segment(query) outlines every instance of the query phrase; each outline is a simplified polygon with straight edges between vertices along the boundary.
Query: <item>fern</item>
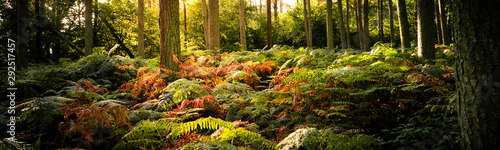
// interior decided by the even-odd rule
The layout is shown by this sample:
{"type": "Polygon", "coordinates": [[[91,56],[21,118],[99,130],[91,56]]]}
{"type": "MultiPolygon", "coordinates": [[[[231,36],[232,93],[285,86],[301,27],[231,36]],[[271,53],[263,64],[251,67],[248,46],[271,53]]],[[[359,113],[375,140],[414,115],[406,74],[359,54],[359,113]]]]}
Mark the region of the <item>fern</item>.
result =
{"type": "MultiPolygon", "coordinates": [[[[232,143],[232,145],[239,143],[243,144],[250,143],[251,146],[257,149],[277,149],[277,148],[276,144],[269,141],[265,139],[259,134],[246,130],[242,128],[239,128],[235,129],[225,129],[217,140],[219,142],[223,142],[232,143]]],[[[242,145],[240,146],[244,146],[246,145],[242,145]]]]}

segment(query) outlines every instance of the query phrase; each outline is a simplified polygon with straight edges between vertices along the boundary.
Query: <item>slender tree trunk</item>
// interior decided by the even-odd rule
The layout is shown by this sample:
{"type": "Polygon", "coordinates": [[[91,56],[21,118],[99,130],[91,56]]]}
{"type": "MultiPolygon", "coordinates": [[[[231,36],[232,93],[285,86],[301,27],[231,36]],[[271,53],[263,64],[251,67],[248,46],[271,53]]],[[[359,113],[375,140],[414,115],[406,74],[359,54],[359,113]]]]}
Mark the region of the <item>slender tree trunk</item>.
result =
{"type": "Polygon", "coordinates": [[[183,7],[184,23],[184,44],[186,51],[187,49],[187,33],[186,35],[187,29],[187,16],[186,11],[187,11],[186,7],[186,3],[185,0],[183,2],[183,7]]]}
{"type": "Polygon", "coordinates": [[[307,11],[307,0],[303,0],[304,20],[304,29],[305,29],[304,33],[307,47],[311,47],[311,45],[309,39],[308,30],[309,32],[308,27],[307,11]]]}
{"type": "Polygon", "coordinates": [[[394,36],[394,29],[393,25],[394,27],[393,17],[392,6],[393,8],[392,1],[393,0],[389,0],[389,13],[390,29],[390,39],[391,47],[393,46],[394,36]]]}
{"type": "Polygon", "coordinates": [[[460,131],[460,145],[462,150],[491,150],[500,148],[500,109],[497,108],[500,106],[500,70],[500,53],[499,49],[500,45],[500,30],[498,26],[500,23],[500,19],[493,19],[500,17],[500,11],[497,6],[500,6],[500,1],[453,0],[450,4],[453,4],[453,18],[460,21],[454,21],[454,34],[456,50],[455,53],[455,70],[458,99],[458,107],[460,131]]]}
{"type": "Polygon", "coordinates": [[[278,16],[278,10],[277,5],[278,7],[278,1],[276,0],[274,0],[274,8],[273,6],[274,10],[275,26],[274,24],[275,28],[278,26],[279,19],[278,16]]]}
{"type": "Polygon", "coordinates": [[[258,5],[259,9],[259,13],[262,13],[262,0],[259,0],[259,7],[258,5]]]}
{"type": "Polygon", "coordinates": [[[92,4],[92,0],[85,0],[85,49],[85,55],[90,55],[92,54],[93,42],[93,35],[92,14],[92,10],[93,6],[92,4]]]}
{"type": "Polygon", "coordinates": [[[418,11],[417,21],[418,35],[418,57],[421,57],[427,59],[435,59],[435,50],[434,46],[436,38],[436,28],[434,22],[433,23],[434,15],[433,11],[434,5],[433,0],[419,0],[417,1],[418,5],[417,9],[418,11]]]}
{"type": "Polygon", "coordinates": [[[333,27],[332,9],[332,2],[331,0],[327,0],[327,6],[326,10],[327,10],[326,18],[327,40],[327,50],[330,50],[334,48],[333,33],[334,32],[333,27]]]}
{"type": "Polygon", "coordinates": [[[441,23],[439,13],[439,8],[437,3],[434,3],[434,9],[435,7],[434,11],[435,15],[434,13],[435,20],[434,21],[436,22],[434,22],[436,26],[436,38],[437,42],[439,45],[442,44],[442,40],[440,26],[441,26],[440,23],[441,23]]]}
{"type": "Polygon", "coordinates": [[[144,0],[138,0],[138,56],[140,57],[144,57],[144,19],[143,21],[144,15],[144,0]]]}
{"type": "Polygon", "coordinates": [[[397,7],[399,24],[400,28],[400,32],[401,46],[403,53],[404,51],[404,50],[411,47],[410,43],[409,24],[407,19],[407,15],[406,6],[405,0],[397,0],[397,7]]]}
{"type": "Polygon", "coordinates": [[[361,0],[357,0],[356,7],[357,9],[356,14],[356,18],[358,31],[358,35],[359,39],[360,49],[364,50],[364,38],[363,23],[361,19],[361,14],[362,16],[361,9],[361,0]]]}
{"type": "Polygon", "coordinates": [[[240,41],[242,48],[242,50],[247,50],[246,40],[245,27],[245,1],[243,0],[239,0],[239,19],[240,37],[240,41]]]}
{"type": "Polygon", "coordinates": [[[131,52],[129,48],[127,48],[125,44],[118,34],[117,33],[115,29],[113,28],[112,24],[109,23],[106,18],[102,18],[103,23],[106,25],[112,35],[118,43],[125,51],[129,56],[130,58],[134,58],[134,56],[132,52],[131,52]]]}
{"type": "Polygon", "coordinates": [[[266,0],[267,19],[267,34],[268,48],[272,48],[273,44],[272,46],[272,23],[271,6],[271,0],[266,0]]]}
{"type": "Polygon", "coordinates": [[[219,11],[219,0],[208,0],[208,14],[209,28],[210,44],[209,50],[215,50],[220,48],[220,30],[219,11]]]}
{"type": "Polygon", "coordinates": [[[349,0],[346,0],[346,24],[345,22],[346,26],[346,35],[347,47],[350,48],[351,48],[350,30],[350,20],[349,5],[349,0]]]}
{"type": "Polygon", "coordinates": [[[210,41],[209,26],[207,11],[206,1],[205,0],[201,0],[201,6],[203,21],[204,34],[205,40],[205,45],[206,49],[209,49],[210,45],[210,41]]]}
{"type": "Polygon", "coordinates": [[[308,35],[310,46],[311,49],[313,47],[312,34],[312,30],[311,15],[311,4],[310,0],[307,0],[307,4],[308,10],[307,8],[308,12],[307,12],[308,14],[308,18],[307,16],[308,22],[308,35]]]}
{"type": "MultiPolygon", "coordinates": [[[[342,49],[346,49],[348,48],[346,39],[346,35],[344,27],[343,15],[342,6],[342,0],[337,0],[338,10],[339,25],[340,33],[341,43],[342,49]]],[[[333,32],[332,34],[332,43],[333,41],[333,32]]],[[[327,0],[329,1],[331,0],[327,0]]],[[[332,44],[333,46],[333,43],[332,44]]]]}
{"type": "Polygon", "coordinates": [[[28,27],[29,21],[27,17],[28,7],[28,1],[23,1],[21,0],[16,3],[17,7],[16,11],[17,15],[17,19],[16,21],[17,25],[17,29],[16,33],[17,35],[15,43],[15,47],[17,51],[16,60],[16,69],[20,71],[22,67],[23,68],[27,67],[28,63],[27,56],[26,58],[27,50],[27,45],[29,41],[28,36],[28,27]]]}
{"type": "Polygon", "coordinates": [[[368,19],[369,11],[369,7],[368,0],[364,0],[363,5],[364,3],[363,10],[363,15],[364,37],[364,50],[366,51],[370,51],[370,45],[369,28],[369,17],[368,19]]]}
{"type": "Polygon", "coordinates": [[[98,17],[99,13],[98,4],[99,4],[98,0],[95,0],[94,3],[95,8],[94,13],[94,19],[95,17],[93,24],[94,22],[93,29],[94,27],[93,32],[93,46],[97,46],[98,44],[98,40],[97,36],[98,30],[98,19],[99,21],[98,17]]]}
{"type": "Polygon", "coordinates": [[[160,43],[161,41],[160,48],[160,65],[164,66],[173,71],[178,71],[179,69],[173,60],[174,55],[177,55],[177,58],[180,58],[181,45],[180,44],[180,32],[179,25],[180,27],[179,14],[179,0],[160,0],[160,43]]]}
{"type": "Polygon", "coordinates": [[[280,13],[283,13],[283,0],[280,0],[280,13]]]}
{"type": "MultiPolygon", "coordinates": [[[[42,32],[41,27],[39,23],[43,22],[41,20],[40,14],[41,16],[42,14],[42,12],[40,8],[40,0],[35,0],[35,5],[36,19],[38,23],[35,23],[36,27],[35,44],[35,55],[34,59],[39,60],[43,60],[43,52],[42,47],[41,36],[42,32]]],[[[43,2],[42,3],[43,5],[43,2]]]]}
{"type": "Polygon", "coordinates": [[[378,0],[378,20],[379,36],[379,41],[385,42],[384,41],[384,35],[383,28],[384,30],[383,15],[383,10],[384,6],[383,4],[383,0],[378,0]]]}
{"type": "Polygon", "coordinates": [[[450,34],[448,28],[447,19],[446,15],[447,13],[444,8],[445,4],[446,4],[446,0],[438,0],[439,10],[440,16],[441,26],[440,26],[442,34],[442,38],[443,44],[450,44],[450,34]]]}

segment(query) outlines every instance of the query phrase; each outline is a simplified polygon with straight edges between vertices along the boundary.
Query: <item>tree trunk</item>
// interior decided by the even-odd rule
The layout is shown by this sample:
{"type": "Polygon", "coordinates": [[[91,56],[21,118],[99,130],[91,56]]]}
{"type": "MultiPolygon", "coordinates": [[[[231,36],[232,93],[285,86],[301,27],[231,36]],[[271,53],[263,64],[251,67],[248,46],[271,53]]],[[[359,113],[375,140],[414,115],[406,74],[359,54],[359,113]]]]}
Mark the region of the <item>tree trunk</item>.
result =
{"type": "Polygon", "coordinates": [[[274,10],[274,14],[275,24],[274,22],[275,29],[278,25],[279,20],[278,15],[278,11],[277,2],[279,1],[275,0],[274,1],[274,6],[273,4],[274,8],[273,6],[274,10]]]}
{"type": "Polygon", "coordinates": [[[397,0],[397,5],[398,17],[400,29],[400,32],[401,46],[403,53],[405,49],[411,48],[410,42],[409,25],[407,18],[407,16],[406,5],[405,0],[397,0]]]}
{"type": "Polygon", "coordinates": [[[208,15],[209,27],[210,45],[209,50],[215,50],[220,48],[220,30],[219,11],[219,0],[208,0],[208,15]]]}
{"type": "Polygon", "coordinates": [[[138,0],[138,56],[140,57],[144,57],[144,19],[143,21],[144,15],[144,0],[138,0]]]}
{"type": "MultiPolygon", "coordinates": [[[[93,32],[93,46],[97,46],[99,44],[97,43],[98,41],[97,35],[98,31],[98,19],[94,19],[93,32]]],[[[95,8],[94,13],[94,18],[98,18],[99,11],[98,6],[98,0],[95,0],[94,3],[95,8]]]]}
{"type": "Polygon", "coordinates": [[[112,35],[118,43],[125,51],[129,56],[130,58],[134,58],[134,55],[133,54],[130,50],[130,49],[126,47],[125,43],[120,38],[116,32],[116,31],[113,27],[106,19],[107,18],[102,18],[102,20],[107,27],[111,33],[112,35]]]}
{"type": "Polygon", "coordinates": [[[434,5],[433,0],[417,0],[418,8],[417,24],[418,32],[417,30],[418,42],[418,57],[421,57],[425,59],[435,59],[435,50],[434,46],[436,38],[436,28],[434,22],[434,15],[433,11],[434,5]]]}
{"type": "Polygon", "coordinates": [[[240,41],[242,48],[242,50],[247,50],[246,40],[245,27],[245,1],[243,0],[239,0],[239,19],[240,37],[240,41]]]}
{"type": "Polygon", "coordinates": [[[304,33],[306,42],[306,46],[308,47],[312,47],[311,46],[309,39],[308,30],[309,32],[308,27],[307,11],[307,0],[303,0],[304,20],[304,29],[305,29],[304,33]]]}
{"type": "Polygon", "coordinates": [[[379,41],[384,42],[384,34],[383,29],[384,25],[383,20],[383,8],[384,8],[383,4],[383,0],[378,0],[378,20],[379,36],[379,41]]]}
{"type": "Polygon", "coordinates": [[[280,13],[283,13],[283,0],[280,0],[280,13]]]}
{"type": "Polygon", "coordinates": [[[447,19],[446,15],[447,13],[444,8],[445,4],[446,4],[446,0],[438,0],[439,10],[441,20],[441,26],[440,26],[442,34],[442,38],[443,44],[451,44],[450,41],[450,34],[448,28],[447,19]]]}
{"type": "MultiPolygon", "coordinates": [[[[40,7],[40,0],[35,0],[35,13],[36,11],[35,17],[38,23],[35,23],[36,28],[35,43],[35,48],[34,54],[35,54],[33,58],[40,61],[41,60],[43,60],[43,54],[42,47],[41,36],[42,32],[41,27],[39,23],[41,23],[41,17],[42,13],[40,7]]],[[[43,5],[43,2],[42,3],[43,5]]]]}
{"type": "MultiPolygon", "coordinates": [[[[339,25],[340,33],[341,43],[342,49],[346,49],[348,48],[346,40],[346,35],[344,27],[343,15],[342,6],[342,0],[337,0],[338,10],[339,25]]],[[[333,45],[333,32],[332,34],[332,47],[333,45]]],[[[333,27],[332,25],[332,29],[333,31],[333,27]]],[[[331,0],[327,0],[329,1],[331,0]]]]}
{"type": "Polygon", "coordinates": [[[186,10],[187,12],[186,5],[186,1],[184,0],[183,3],[183,8],[184,24],[184,42],[185,50],[187,50],[187,36],[186,31],[187,33],[187,17],[186,10]]]}
{"type": "Polygon", "coordinates": [[[497,6],[500,6],[500,1],[482,1],[460,0],[455,0],[450,3],[454,5],[453,19],[460,21],[454,21],[454,36],[456,43],[455,59],[456,69],[455,68],[459,110],[460,138],[460,145],[462,150],[498,149],[500,146],[500,109],[497,108],[500,106],[500,70],[500,58],[500,52],[498,49],[500,46],[500,30],[497,25],[500,24],[500,19],[492,19],[500,17],[500,12],[497,6]]]}
{"type": "Polygon", "coordinates": [[[393,25],[394,27],[393,17],[392,6],[393,6],[392,4],[392,0],[389,0],[389,13],[390,29],[390,39],[391,47],[393,46],[394,36],[394,29],[393,25]]]}
{"type": "Polygon", "coordinates": [[[92,54],[93,42],[93,35],[92,14],[92,10],[93,6],[92,4],[92,0],[85,0],[85,49],[85,55],[90,55],[92,54]]]}
{"type": "Polygon", "coordinates": [[[369,17],[368,19],[369,11],[369,7],[368,0],[364,0],[363,5],[364,3],[363,10],[363,17],[364,35],[364,51],[370,51],[370,45],[369,28],[369,17]]]}
{"type": "Polygon", "coordinates": [[[177,55],[177,58],[180,58],[181,45],[180,44],[180,32],[179,28],[180,24],[179,17],[179,0],[160,0],[160,59],[160,65],[164,66],[173,71],[179,71],[178,67],[173,60],[174,55],[177,55]]]}
{"type": "Polygon", "coordinates": [[[28,63],[26,55],[27,53],[27,45],[29,41],[28,36],[28,27],[29,21],[27,17],[28,7],[28,1],[25,1],[21,0],[16,3],[17,5],[17,11],[16,9],[17,17],[17,21],[16,19],[17,26],[17,30],[16,35],[17,33],[15,44],[15,49],[17,50],[17,54],[15,55],[16,59],[16,69],[20,71],[22,67],[23,68],[27,67],[28,63]]]}
{"type": "Polygon", "coordinates": [[[356,19],[358,31],[358,35],[359,39],[360,49],[364,50],[364,37],[363,32],[364,34],[363,28],[363,24],[361,18],[361,0],[356,0],[357,4],[356,2],[356,9],[357,7],[356,14],[356,19]]]}
{"type": "Polygon", "coordinates": [[[332,2],[331,0],[327,0],[327,9],[326,7],[327,12],[326,17],[327,39],[327,50],[332,50],[334,47],[334,42],[333,31],[334,33],[333,26],[332,9],[332,2]]]}
{"type": "Polygon", "coordinates": [[[267,34],[268,48],[271,48],[272,46],[272,20],[271,16],[272,18],[271,11],[271,0],[266,0],[266,4],[267,20],[267,34]]]}
{"type": "Polygon", "coordinates": [[[210,46],[210,42],[209,25],[207,13],[207,9],[206,2],[205,0],[201,0],[201,6],[203,21],[202,19],[203,23],[204,32],[205,42],[205,46],[207,50],[208,50],[210,46]]]}
{"type": "Polygon", "coordinates": [[[350,31],[350,16],[349,7],[350,9],[349,4],[349,0],[346,0],[346,23],[345,21],[346,27],[346,36],[347,46],[350,50],[351,46],[350,31]]]}
{"type": "Polygon", "coordinates": [[[311,15],[311,4],[310,0],[307,0],[307,5],[308,9],[307,7],[308,12],[307,10],[308,15],[307,20],[308,18],[308,39],[309,37],[310,48],[314,47],[313,46],[312,35],[312,30],[311,15]]]}
{"type": "Polygon", "coordinates": [[[435,19],[433,20],[436,22],[434,22],[436,26],[436,38],[437,42],[439,45],[442,44],[442,40],[440,26],[441,26],[440,23],[441,23],[439,15],[439,8],[437,3],[434,3],[434,15],[435,19]]]}

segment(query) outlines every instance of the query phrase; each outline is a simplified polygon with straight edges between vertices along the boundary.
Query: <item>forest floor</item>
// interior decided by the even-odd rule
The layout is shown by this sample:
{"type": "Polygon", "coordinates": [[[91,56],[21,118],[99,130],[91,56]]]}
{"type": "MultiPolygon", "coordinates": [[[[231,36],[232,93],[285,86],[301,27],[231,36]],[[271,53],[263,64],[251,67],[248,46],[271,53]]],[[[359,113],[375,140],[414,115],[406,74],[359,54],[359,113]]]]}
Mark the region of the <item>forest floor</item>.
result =
{"type": "MultiPolygon", "coordinates": [[[[131,59],[119,56],[90,55],[79,60],[60,59],[57,64],[34,64],[26,70],[18,71],[18,81],[19,101],[16,107],[16,138],[34,149],[80,148],[89,149],[299,149],[457,149],[458,127],[456,113],[456,93],[453,69],[454,53],[446,46],[437,46],[437,59],[429,61],[418,58],[415,50],[401,52],[384,44],[376,44],[369,53],[351,49],[343,50],[308,49],[283,46],[268,50],[242,51],[214,55],[206,51],[192,51],[183,53],[184,58],[173,58],[179,66],[179,72],[159,67],[158,59],[131,59]]],[[[3,132],[0,148],[5,149],[19,148],[22,144],[9,142],[7,132],[3,132]]],[[[9,116],[5,113],[0,116],[0,130],[8,129],[9,116]]],[[[9,103],[2,100],[0,111],[7,112],[9,103]]]]}

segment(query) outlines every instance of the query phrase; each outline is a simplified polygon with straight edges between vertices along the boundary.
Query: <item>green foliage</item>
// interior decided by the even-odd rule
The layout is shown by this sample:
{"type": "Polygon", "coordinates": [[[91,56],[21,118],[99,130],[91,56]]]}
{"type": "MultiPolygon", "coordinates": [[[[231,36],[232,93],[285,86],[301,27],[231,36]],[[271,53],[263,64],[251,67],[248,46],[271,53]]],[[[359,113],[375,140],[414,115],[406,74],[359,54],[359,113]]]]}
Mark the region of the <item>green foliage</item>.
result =
{"type": "Polygon", "coordinates": [[[334,134],[331,130],[318,130],[314,128],[308,128],[306,129],[299,129],[289,135],[278,144],[278,148],[286,150],[305,149],[329,149],[333,150],[354,149],[382,149],[377,139],[372,136],[370,136],[363,134],[359,134],[352,137],[345,135],[334,134]]]}
{"type": "Polygon", "coordinates": [[[163,91],[168,92],[173,92],[173,99],[174,103],[179,103],[183,100],[188,99],[194,99],[194,98],[208,95],[208,92],[196,81],[184,79],[179,79],[169,84],[163,91]]]}
{"type": "Polygon", "coordinates": [[[245,146],[249,142],[251,146],[256,149],[277,149],[277,148],[276,144],[269,141],[263,138],[260,134],[249,131],[242,128],[239,128],[235,129],[225,129],[217,140],[219,142],[229,142],[233,145],[238,145],[245,146]]]}

